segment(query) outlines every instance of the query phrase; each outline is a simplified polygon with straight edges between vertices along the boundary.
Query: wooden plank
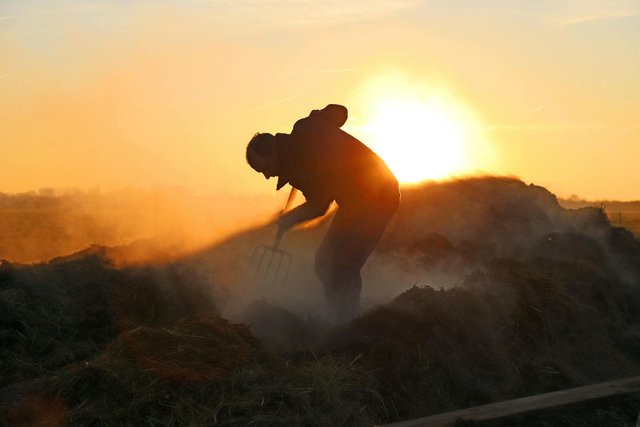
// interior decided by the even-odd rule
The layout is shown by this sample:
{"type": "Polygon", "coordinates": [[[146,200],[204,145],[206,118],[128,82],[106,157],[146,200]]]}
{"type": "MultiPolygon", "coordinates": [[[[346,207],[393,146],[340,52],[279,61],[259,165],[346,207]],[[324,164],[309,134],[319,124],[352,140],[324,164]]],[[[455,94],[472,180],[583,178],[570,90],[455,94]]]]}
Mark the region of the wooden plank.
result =
{"type": "Polygon", "coordinates": [[[516,422],[525,422],[543,418],[548,418],[566,413],[595,408],[594,407],[620,403],[626,400],[640,397],[640,376],[618,380],[527,397],[469,408],[441,414],[385,425],[385,427],[453,427],[456,423],[483,426],[500,426],[511,425],[516,422]]]}

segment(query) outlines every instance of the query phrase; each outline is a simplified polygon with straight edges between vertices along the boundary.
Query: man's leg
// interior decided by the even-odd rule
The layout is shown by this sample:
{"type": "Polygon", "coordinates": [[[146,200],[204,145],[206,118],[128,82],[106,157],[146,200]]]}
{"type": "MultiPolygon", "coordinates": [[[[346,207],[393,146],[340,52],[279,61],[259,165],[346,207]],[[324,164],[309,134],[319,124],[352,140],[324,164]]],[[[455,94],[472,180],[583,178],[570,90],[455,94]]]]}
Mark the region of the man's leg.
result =
{"type": "Polygon", "coordinates": [[[346,212],[342,209],[338,209],[326,234],[316,252],[315,259],[315,272],[322,283],[325,291],[325,296],[328,298],[327,294],[333,286],[333,276],[332,272],[333,268],[333,256],[336,245],[347,228],[349,222],[349,218],[346,212]]]}
{"type": "Polygon", "coordinates": [[[345,213],[339,219],[336,231],[331,236],[330,254],[322,253],[322,258],[329,256],[330,271],[329,280],[323,281],[327,303],[334,312],[338,320],[347,320],[358,314],[362,284],[360,271],[382,236],[385,229],[395,210],[362,213],[345,213]]]}

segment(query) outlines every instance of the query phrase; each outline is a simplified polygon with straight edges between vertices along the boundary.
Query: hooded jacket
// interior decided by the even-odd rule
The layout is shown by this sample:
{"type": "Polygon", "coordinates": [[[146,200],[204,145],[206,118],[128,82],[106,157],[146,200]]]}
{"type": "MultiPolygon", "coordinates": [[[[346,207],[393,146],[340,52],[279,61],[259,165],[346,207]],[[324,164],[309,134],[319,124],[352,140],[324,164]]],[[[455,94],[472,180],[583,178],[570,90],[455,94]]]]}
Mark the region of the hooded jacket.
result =
{"type": "Polygon", "coordinates": [[[399,196],[397,180],[382,159],[357,139],[339,128],[346,122],[348,112],[344,106],[331,104],[321,110],[313,110],[308,117],[298,120],[290,134],[276,134],[278,182],[276,186],[278,190],[288,183],[302,192],[308,202],[327,207],[334,200],[342,207],[366,207],[371,205],[388,204],[397,205],[399,196]]]}

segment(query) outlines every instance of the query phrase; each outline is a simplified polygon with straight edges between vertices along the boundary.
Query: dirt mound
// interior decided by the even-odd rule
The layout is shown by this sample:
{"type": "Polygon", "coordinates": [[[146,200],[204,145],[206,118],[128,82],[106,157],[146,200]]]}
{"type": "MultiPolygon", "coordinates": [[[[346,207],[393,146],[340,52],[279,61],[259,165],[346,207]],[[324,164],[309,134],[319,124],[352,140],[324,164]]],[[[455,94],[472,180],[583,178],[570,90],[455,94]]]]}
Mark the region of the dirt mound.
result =
{"type": "Polygon", "coordinates": [[[564,210],[560,207],[555,197],[544,188],[526,184],[516,179],[487,177],[457,180],[439,184],[431,184],[403,189],[401,206],[383,247],[388,249],[409,247],[415,238],[430,233],[438,233],[455,243],[463,239],[491,243],[499,249],[509,250],[519,246],[525,241],[534,238],[564,224],[564,210]]]}
{"type": "Polygon", "coordinates": [[[171,329],[139,328],[123,334],[99,356],[61,371],[54,377],[39,384],[3,413],[6,425],[141,425],[151,423],[161,425],[189,425],[212,424],[230,426],[254,424],[292,426],[370,425],[383,414],[379,410],[384,404],[378,395],[376,378],[355,360],[348,360],[327,355],[315,356],[300,354],[294,359],[283,359],[266,354],[250,335],[246,326],[231,324],[217,317],[200,318],[183,321],[171,329]]]}
{"type": "MultiPolygon", "coordinates": [[[[218,317],[196,317],[187,319],[170,328],[139,327],[121,334],[103,353],[82,363],[70,365],[48,381],[42,383],[34,390],[13,401],[11,407],[7,412],[7,419],[11,425],[31,425],[40,421],[42,415],[48,413],[51,405],[62,410],[61,423],[52,425],[62,425],[68,423],[83,425],[103,424],[110,425],[137,424],[135,410],[146,411],[148,405],[161,405],[173,403],[169,395],[175,396],[175,391],[169,392],[172,383],[177,389],[198,390],[213,382],[224,380],[241,367],[246,368],[256,364],[262,355],[258,342],[249,334],[247,326],[231,324],[218,317]]],[[[139,421],[143,423],[153,414],[148,411],[139,421]]],[[[171,414],[170,406],[164,412],[171,414]]]]}
{"type": "MultiPolygon", "coordinates": [[[[309,270],[314,246],[325,225],[287,235],[286,249],[295,252],[297,265],[283,291],[292,296],[289,305],[272,300],[255,302],[230,321],[223,318],[220,310],[236,291],[251,287],[241,272],[251,247],[274,238],[269,227],[248,232],[213,249],[168,264],[118,268],[110,263],[104,249],[98,247],[42,265],[0,264],[0,357],[0,425],[262,425],[303,426],[370,425],[640,374],[640,243],[627,230],[611,227],[602,211],[591,207],[573,211],[562,209],[549,191],[511,179],[473,179],[406,189],[403,204],[372,265],[402,272],[409,264],[433,286],[408,286],[390,273],[382,284],[396,293],[350,322],[336,326],[313,318],[301,303],[315,288],[309,270]],[[442,271],[456,281],[439,284],[442,271]]],[[[638,402],[609,411],[564,417],[565,425],[598,425],[636,422],[638,402]]]]}
{"type": "Polygon", "coordinates": [[[70,256],[31,266],[14,264],[4,261],[0,265],[0,310],[3,314],[0,320],[0,357],[5,361],[0,368],[0,388],[15,382],[36,378],[78,361],[85,360],[97,354],[120,333],[141,326],[172,326],[182,318],[203,313],[216,313],[211,290],[203,291],[201,281],[194,280],[193,267],[174,266],[116,269],[104,255],[104,248],[95,247],[70,256]]]}
{"type": "Polygon", "coordinates": [[[172,328],[157,329],[146,327],[139,327],[121,334],[118,338],[114,351],[125,351],[144,369],[160,377],[176,381],[216,381],[229,375],[234,369],[250,363],[256,357],[255,353],[258,343],[246,326],[229,324],[226,320],[219,318],[207,318],[198,317],[185,319],[172,328]]]}
{"type": "Polygon", "coordinates": [[[308,316],[304,318],[282,307],[260,300],[253,303],[241,314],[237,316],[238,320],[250,326],[252,332],[265,346],[268,350],[278,353],[289,353],[307,349],[313,347],[321,334],[322,326],[319,321],[308,316]]]}
{"type": "Polygon", "coordinates": [[[0,357],[3,361],[0,377],[0,387],[19,381],[33,378],[96,354],[115,334],[109,308],[109,299],[105,291],[105,284],[109,284],[111,273],[105,259],[98,256],[87,255],[81,258],[71,259],[66,262],[56,260],[47,264],[32,266],[21,266],[3,262],[0,266],[0,310],[3,314],[0,320],[0,357]]]}
{"type": "Polygon", "coordinates": [[[391,303],[373,310],[334,332],[325,344],[325,348],[338,349],[347,357],[360,354],[363,365],[379,373],[383,398],[394,419],[403,419],[516,397],[546,392],[640,373],[637,356],[636,334],[640,331],[637,315],[640,301],[624,283],[583,265],[541,260],[527,264],[507,259],[496,259],[483,270],[469,276],[463,285],[457,288],[436,290],[429,287],[415,287],[399,296],[391,303]]]}

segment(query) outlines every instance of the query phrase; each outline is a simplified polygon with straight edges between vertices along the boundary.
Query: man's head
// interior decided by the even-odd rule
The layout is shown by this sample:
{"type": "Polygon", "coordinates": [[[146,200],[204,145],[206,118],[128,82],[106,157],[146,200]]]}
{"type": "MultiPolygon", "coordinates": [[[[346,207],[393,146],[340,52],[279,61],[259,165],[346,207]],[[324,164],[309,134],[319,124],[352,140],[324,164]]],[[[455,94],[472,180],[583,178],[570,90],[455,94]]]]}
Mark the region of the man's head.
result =
{"type": "Polygon", "coordinates": [[[253,169],[263,174],[267,180],[273,176],[277,176],[277,172],[276,168],[277,164],[277,153],[275,145],[275,139],[274,135],[267,133],[256,133],[252,138],[247,146],[246,153],[247,162],[253,169]]]}

